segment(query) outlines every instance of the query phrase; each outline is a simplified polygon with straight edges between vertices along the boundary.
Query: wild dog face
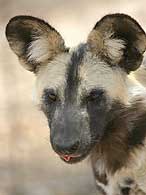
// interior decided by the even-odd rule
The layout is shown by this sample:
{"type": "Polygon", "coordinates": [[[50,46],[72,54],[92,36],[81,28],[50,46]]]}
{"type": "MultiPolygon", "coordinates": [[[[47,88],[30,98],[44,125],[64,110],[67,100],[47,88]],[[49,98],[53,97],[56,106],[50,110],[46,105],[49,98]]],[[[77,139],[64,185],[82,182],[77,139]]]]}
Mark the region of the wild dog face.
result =
{"type": "Polygon", "coordinates": [[[64,41],[60,34],[52,27],[47,23],[40,19],[29,16],[16,16],[10,20],[6,28],[6,35],[11,49],[15,52],[19,59],[21,64],[28,70],[36,73],[36,88],[37,98],[41,107],[47,118],[50,129],[50,138],[53,149],[58,153],[63,160],[69,163],[77,162],[86,157],[96,144],[103,140],[106,134],[108,124],[114,119],[115,108],[120,110],[120,105],[127,105],[129,100],[127,82],[128,78],[127,74],[131,71],[136,70],[141,64],[146,45],[145,33],[136,21],[127,15],[121,14],[112,14],[104,17],[97,23],[89,35],[86,43],[80,45],[73,50],[66,48],[64,41]]]}

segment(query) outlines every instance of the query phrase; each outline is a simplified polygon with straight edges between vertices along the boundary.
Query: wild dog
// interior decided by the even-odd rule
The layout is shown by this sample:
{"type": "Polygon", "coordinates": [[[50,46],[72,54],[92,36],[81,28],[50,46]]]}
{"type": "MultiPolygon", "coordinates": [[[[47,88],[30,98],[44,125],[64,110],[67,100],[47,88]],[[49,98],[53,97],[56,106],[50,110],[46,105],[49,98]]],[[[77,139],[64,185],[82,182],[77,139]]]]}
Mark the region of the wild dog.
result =
{"type": "Polygon", "coordinates": [[[81,44],[73,49],[68,49],[65,45],[64,41],[60,34],[51,26],[43,20],[30,16],[17,16],[11,19],[7,25],[6,30],[6,36],[11,48],[18,57],[20,62],[26,69],[36,74],[36,100],[47,118],[50,130],[50,140],[53,148],[63,161],[70,164],[79,162],[89,155],[98,189],[102,194],[111,195],[146,194],[146,95],[146,89],[144,85],[145,68],[142,64],[143,57],[146,47],[146,36],[144,31],[138,23],[134,19],[127,15],[123,14],[112,14],[104,16],[101,20],[97,22],[87,39],[86,43],[81,44]]]}

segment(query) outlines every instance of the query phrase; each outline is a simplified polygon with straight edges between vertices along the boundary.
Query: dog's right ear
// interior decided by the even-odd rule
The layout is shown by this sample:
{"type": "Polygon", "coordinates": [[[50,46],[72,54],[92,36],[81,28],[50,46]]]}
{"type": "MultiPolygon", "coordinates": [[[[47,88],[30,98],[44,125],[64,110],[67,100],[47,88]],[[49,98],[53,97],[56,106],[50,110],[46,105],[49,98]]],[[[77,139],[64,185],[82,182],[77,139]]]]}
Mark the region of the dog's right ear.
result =
{"type": "Polygon", "coordinates": [[[17,16],[13,18],[12,18],[7,25],[6,30],[6,36],[8,41],[11,48],[18,57],[20,61],[21,64],[28,70],[33,72],[37,72],[41,64],[44,64],[53,59],[56,55],[65,51],[65,48],[64,41],[60,34],[52,27],[49,24],[42,20],[31,16],[17,16]]]}

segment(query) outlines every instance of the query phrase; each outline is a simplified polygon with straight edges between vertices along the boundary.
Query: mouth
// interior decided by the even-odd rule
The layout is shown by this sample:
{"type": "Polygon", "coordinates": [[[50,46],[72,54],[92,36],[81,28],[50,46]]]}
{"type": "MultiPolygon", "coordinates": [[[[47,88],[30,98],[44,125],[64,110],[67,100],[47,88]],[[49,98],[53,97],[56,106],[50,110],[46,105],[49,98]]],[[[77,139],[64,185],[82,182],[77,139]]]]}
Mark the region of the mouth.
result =
{"type": "Polygon", "coordinates": [[[60,158],[62,160],[66,163],[68,164],[72,164],[77,163],[83,160],[89,155],[91,151],[98,142],[98,140],[96,140],[96,142],[91,143],[87,145],[85,145],[79,149],[76,153],[72,154],[66,154],[60,153],[56,150],[53,148],[55,153],[57,153],[57,154],[60,158]]]}
{"type": "Polygon", "coordinates": [[[91,148],[89,149],[87,149],[85,153],[81,154],[73,155],[65,155],[59,154],[59,157],[65,162],[69,164],[72,164],[77,163],[83,160],[87,157],[90,152],[91,148]]]}
{"type": "Polygon", "coordinates": [[[60,158],[65,162],[69,164],[77,163],[83,160],[86,156],[79,155],[79,156],[65,155],[62,156],[61,154],[60,158]]]}
{"type": "Polygon", "coordinates": [[[78,159],[82,156],[80,155],[60,155],[60,158],[64,161],[68,163],[72,163],[71,162],[73,163],[74,161],[78,161],[78,159]]]}

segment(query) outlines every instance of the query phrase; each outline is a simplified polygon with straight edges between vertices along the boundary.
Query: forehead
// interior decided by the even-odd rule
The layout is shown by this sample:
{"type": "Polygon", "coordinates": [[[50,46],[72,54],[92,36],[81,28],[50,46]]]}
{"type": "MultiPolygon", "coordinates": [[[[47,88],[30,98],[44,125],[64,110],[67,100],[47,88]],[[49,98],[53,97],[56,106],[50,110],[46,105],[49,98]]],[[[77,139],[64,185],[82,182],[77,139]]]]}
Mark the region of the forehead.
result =
{"type": "Polygon", "coordinates": [[[53,61],[41,68],[36,78],[36,90],[37,96],[41,97],[44,89],[49,89],[49,88],[57,90],[62,94],[62,93],[64,90],[65,85],[66,81],[66,73],[70,59],[70,54],[68,53],[64,53],[66,54],[62,54],[56,57],[53,61]]]}
{"type": "Polygon", "coordinates": [[[83,66],[80,66],[80,75],[81,81],[80,90],[81,92],[84,88],[85,89],[88,91],[93,88],[101,88],[106,91],[106,92],[108,95],[109,96],[116,99],[116,98],[124,100],[125,99],[126,89],[126,81],[125,83],[126,76],[125,72],[123,72],[120,68],[116,67],[112,67],[103,60],[102,60],[97,56],[93,55],[91,52],[87,51],[82,63],[83,63],[83,66]]]}
{"type": "Polygon", "coordinates": [[[106,63],[102,60],[95,56],[87,49],[86,45],[80,45],[79,47],[73,50],[68,53],[62,54],[58,56],[50,63],[42,68],[39,73],[37,77],[36,87],[39,94],[41,96],[44,89],[48,88],[52,88],[57,90],[63,98],[64,92],[66,87],[70,88],[74,85],[76,80],[79,80],[78,84],[74,87],[77,87],[80,95],[84,91],[89,91],[94,88],[101,88],[105,90],[109,96],[116,97],[120,96],[125,93],[123,93],[124,87],[124,80],[123,73],[120,69],[116,68],[112,68],[106,63]]]}

